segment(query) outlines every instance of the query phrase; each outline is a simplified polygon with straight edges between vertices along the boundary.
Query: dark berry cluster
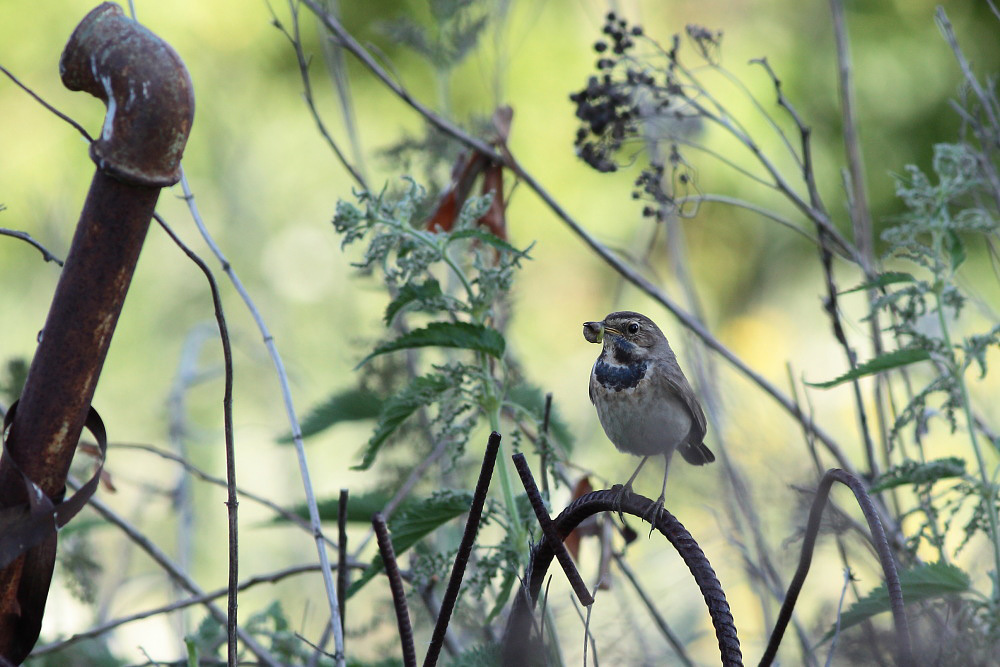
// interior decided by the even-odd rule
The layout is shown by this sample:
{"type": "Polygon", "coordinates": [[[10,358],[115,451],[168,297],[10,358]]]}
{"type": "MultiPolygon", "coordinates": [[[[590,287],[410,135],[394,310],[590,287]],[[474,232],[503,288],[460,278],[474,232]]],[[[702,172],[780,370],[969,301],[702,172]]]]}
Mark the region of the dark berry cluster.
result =
{"type": "Polygon", "coordinates": [[[583,123],[576,136],[575,146],[580,157],[599,172],[610,172],[618,169],[613,157],[625,140],[636,135],[635,121],[638,117],[634,92],[635,86],[653,84],[652,77],[632,68],[627,68],[623,79],[614,74],[635,44],[635,39],[643,34],[641,26],[629,27],[626,20],[619,18],[612,12],[606,15],[606,21],[602,31],[606,38],[595,43],[594,50],[601,56],[595,65],[601,75],[590,77],[584,89],[569,96],[576,105],[576,115],[583,123]]]}
{"type": "MultiPolygon", "coordinates": [[[[666,50],[644,34],[640,25],[629,26],[628,22],[614,13],[608,13],[602,30],[603,36],[593,47],[598,56],[595,75],[589,77],[586,87],[569,97],[576,106],[575,115],[581,122],[574,143],[578,156],[599,172],[614,172],[620,167],[615,157],[626,142],[640,137],[640,131],[651,129],[640,124],[645,121],[663,127],[666,122],[683,134],[685,124],[690,127],[692,117],[685,90],[678,81],[684,80],[685,72],[677,59],[681,37],[674,35],[670,49],[666,50]]],[[[642,215],[661,221],[674,210],[674,199],[670,193],[694,188],[691,168],[682,158],[674,143],[667,159],[652,163],[643,170],[635,182],[633,199],[648,201],[642,215]],[[668,162],[670,176],[664,176],[668,162]]],[[[687,26],[687,35],[704,57],[719,45],[721,33],[694,26],[687,26]]]]}

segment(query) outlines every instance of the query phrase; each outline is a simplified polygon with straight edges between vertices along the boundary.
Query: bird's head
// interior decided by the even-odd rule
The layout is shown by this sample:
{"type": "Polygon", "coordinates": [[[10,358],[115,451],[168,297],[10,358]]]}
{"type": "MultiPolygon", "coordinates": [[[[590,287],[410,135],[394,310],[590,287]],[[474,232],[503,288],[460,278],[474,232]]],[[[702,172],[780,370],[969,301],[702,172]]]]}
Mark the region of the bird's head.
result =
{"type": "Polygon", "coordinates": [[[613,352],[617,360],[622,363],[634,360],[640,360],[659,352],[661,346],[669,349],[664,334],[648,317],[634,311],[620,311],[609,314],[601,322],[587,322],[582,326],[585,339],[592,343],[603,343],[604,349],[613,352]]]}

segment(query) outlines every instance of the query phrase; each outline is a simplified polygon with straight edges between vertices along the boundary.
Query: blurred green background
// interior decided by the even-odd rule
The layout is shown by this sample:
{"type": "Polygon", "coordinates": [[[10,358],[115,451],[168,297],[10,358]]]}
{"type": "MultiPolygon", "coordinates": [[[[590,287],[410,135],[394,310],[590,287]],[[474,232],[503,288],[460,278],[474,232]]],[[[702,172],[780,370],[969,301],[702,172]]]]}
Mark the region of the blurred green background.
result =
{"type": "MultiPolygon", "coordinates": [[[[335,391],[352,385],[353,368],[380,330],[386,295],[355,276],[329,223],[338,198],[351,198],[352,182],[322,140],[306,108],[295,56],[264,2],[231,0],[155,2],[137,1],[137,18],[177,49],[192,74],[197,113],[183,164],[206,223],[261,309],[285,360],[300,415],[335,391]]],[[[465,62],[443,80],[424,59],[386,35],[385,21],[404,16],[431,22],[424,2],[341,2],[343,22],[420,101],[469,128],[502,103],[515,109],[509,145],[520,162],[600,241],[630,256],[642,255],[653,230],[630,195],[637,168],[599,175],[573,155],[576,124],[568,94],[583,87],[597,57],[592,50],[609,7],[639,23],[662,44],[689,23],[724,31],[721,60],[778,117],[769,80],[749,59],[766,56],[814,134],[819,185],[842,230],[848,233],[840,171],[844,163],[830,9],[824,2],[710,0],[662,2],[500,2],[488,6],[496,18],[465,62]]],[[[182,414],[189,457],[214,474],[223,475],[221,347],[211,336],[211,299],[202,275],[155,225],[151,229],[95,398],[113,442],[166,444],[173,414],[182,414]],[[186,393],[181,413],[168,403],[179,374],[193,368],[208,375],[186,393]]],[[[511,240],[518,246],[537,243],[511,294],[514,312],[508,344],[520,356],[526,375],[553,396],[578,441],[573,462],[599,473],[595,486],[622,481],[636,461],[614,452],[597,423],[585,389],[596,350],[581,338],[580,324],[621,308],[641,310],[658,322],[682,355],[692,341],[669,314],[623,283],[529,191],[515,187],[507,214],[511,240]]],[[[772,222],[716,204],[706,204],[684,225],[690,264],[711,331],[762,375],[785,388],[789,363],[795,376],[822,381],[845,370],[820,302],[824,290],[815,248],[772,222]]],[[[928,168],[934,143],[957,139],[958,118],[948,105],[960,82],[959,69],[933,21],[935,3],[928,0],[847,2],[859,119],[873,217],[881,227],[900,212],[890,175],[910,162],[928,168]]],[[[5,78],[0,78],[0,226],[28,232],[61,258],[66,252],[93,170],[85,141],[5,78]]],[[[303,500],[294,452],[274,442],[288,428],[275,375],[247,310],[218,271],[236,352],[235,416],[240,484],[283,503],[303,500]]],[[[763,517],[766,534],[776,548],[790,535],[783,520],[796,513],[796,486],[811,483],[811,466],[797,425],[755,388],[719,361],[729,456],[750,475],[753,496],[775,516],[763,517]]],[[[74,0],[34,3],[0,0],[0,63],[52,104],[96,133],[105,113],[99,100],[63,89],[56,69],[62,46],[92,3],[74,0]]],[[[728,591],[747,656],[759,656],[766,629],[759,605],[741,575],[740,549],[728,541],[715,505],[720,470],[674,467],[667,503],[705,547],[728,591]]],[[[26,244],[0,236],[0,361],[31,357],[59,272],[26,244]]],[[[167,600],[172,594],[142,555],[126,557],[121,536],[104,529],[95,555],[110,572],[99,585],[116,588],[109,607],[85,611],[56,580],[42,640],[82,629],[96,619],[167,600]]],[[[369,181],[377,187],[422,170],[381,153],[406,136],[423,136],[422,119],[347,55],[358,133],[369,181]]],[[[106,465],[119,490],[102,496],[170,550],[176,547],[177,521],[169,499],[148,491],[173,486],[181,471],[147,454],[116,449],[106,465]]],[[[708,661],[714,642],[693,599],[694,587],[657,544],[642,542],[629,556],[692,642],[692,654],[708,661]]],[[[351,472],[370,426],[345,424],[308,441],[312,479],[321,498],[376,488],[381,472],[351,472]]],[[[315,558],[308,534],[261,525],[270,514],[245,501],[241,506],[243,575],[315,558]]],[[[195,484],[197,508],[192,571],[206,589],[225,585],[225,490],[195,484]]],[[[997,24],[985,2],[947,2],[949,17],[978,74],[997,71],[997,24]]],[[[302,579],[244,595],[240,611],[278,597],[303,634],[316,633],[325,604],[314,581],[302,579]]],[[[312,15],[302,9],[303,29],[319,110],[343,148],[351,154],[312,15]]],[[[816,417],[855,457],[860,453],[850,391],[844,388],[810,396],[816,417]]],[[[165,658],[181,650],[174,630],[163,618],[122,628],[112,639],[115,652],[135,658],[138,646],[165,658]]],[[[707,159],[695,161],[700,190],[737,196],[774,207],[802,223],[790,207],[707,159]]],[[[175,187],[162,192],[159,210],[178,233],[216,269],[175,187]]],[[[963,279],[991,313],[998,291],[979,247],[963,279]]],[[[837,565],[808,585],[816,601],[835,601],[841,582],[837,565]]],[[[770,151],[779,145],[744,99],[730,101],[770,151]]],[[[662,243],[645,269],[674,296],[662,243]]],[[[637,612],[612,602],[595,608],[593,623],[613,623],[637,612]]],[[[637,491],[653,494],[656,475],[640,477],[637,491]]],[[[851,316],[864,314],[860,297],[842,304],[851,316]]],[[[860,281],[848,268],[839,266],[843,288],[860,281]]],[[[557,614],[576,623],[562,591],[557,614]]],[[[701,138],[745,161],[720,137],[701,138]]],[[[569,635],[568,663],[583,641],[569,635]]],[[[279,19],[288,22],[288,6],[272,2],[279,19]]],[[[798,544],[784,552],[789,572],[798,544]]],[[[396,651],[391,631],[379,639],[396,651]]],[[[878,581],[871,570],[862,588],[878,581]]],[[[865,336],[860,323],[848,335],[865,336]]]]}

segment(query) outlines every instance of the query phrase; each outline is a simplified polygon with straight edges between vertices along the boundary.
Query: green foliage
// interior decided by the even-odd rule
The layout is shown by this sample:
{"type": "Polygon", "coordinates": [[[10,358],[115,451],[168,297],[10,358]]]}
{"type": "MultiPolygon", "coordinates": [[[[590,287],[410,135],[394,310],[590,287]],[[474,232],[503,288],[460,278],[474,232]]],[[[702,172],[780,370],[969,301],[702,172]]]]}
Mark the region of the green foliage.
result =
{"type": "MultiPolygon", "coordinates": [[[[959,595],[968,592],[971,584],[969,575],[956,566],[941,562],[937,562],[917,566],[900,572],[899,577],[904,601],[911,607],[916,603],[943,597],[959,595]]],[[[867,595],[850,606],[842,615],[840,621],[840,631],[844,630],[891,609],[886,584],[882,583],[867,595]]],[[[822,641],[826,641],[833,637],[837,627],[833,627],[827,632],[822,641]]]]}
{"type": "Polygon", "coordinates": [[[816,383],[807,382],[806,384],[817,388],[826,389],[863,377],[898,368],[929,359],[930,355],[926,350],[918,348],[909,348],[897,350],[883,354],[867,362],[858,365],[852,370],[831,381],[816,383]]]}
{"type": "Polygon", "coordinates": [[[401,17],[382,23],[382,29],[393,41],[404,45],[415,51],[435,66],[438,70],[447,71],[459,65],[469,54],[477,44],[481,35],[489,20],[489,6],[477,0],[430,0],[429,6],[433,20],[426,26],[407,17],[401,17]]]}
{"type": "Polygon", "coordinates": [[[929,485],[942,479],[964,477],[966,470],[966,460],[956,457],[948,457],[926,462],[920,462],[909,460],[899,465],[894,466],[873,481],[869,492],[875,493],[905,485],[929,485]]]}
{"type": "MultiPolygon", "coordinates": [[[[391,493],[383,489],[376,489],[365,493],[351,493],[348,499],[346,520],[350,523],[357,523],[370,524],[373,515],[377,512],[382,511],[391,498],[391,493]]],[[[324,522],[337,522],[339,513],[339,498],[333,498],[318,502],[320,520],[324,522]]],[[[309,519],[308,507],[305,503],[300,503],[290,510],[305,521],[309,519]]],[[[272,523],[285,523],[288,521],[281,517],[276,517],[272,523]]],[[[400,509],[404,508],[412,501],[408,499],[401,502],[400,509]]]]}
{"type": "MultiPolygon", "coordinates": [[[[442,525],[468,511],[472,498],[471,494],[448,491],[441,491],[421,501],[415,501],[403,509],[397,511],[388,521],[394,552],[397,558],[423,538],[442,525]]],[[[384,564],[380,555],[376,555],[369,566],[362,574],[360,578],[352,583],[347,593],[348,597],[353,595],[384,569],[384,564]]]]}
{"type": "Polygon", "coordinates": [[[470,648],[454,658],[450,663],[450,667],[497,667],[503,663],[501,661],[502,657],[501,646],[496,643],[487,643],[470,648]]]}
{"type": "MultiPolygon", "coordinates": [[[[508,394],[508,401],[512,409],[518,413],[524,413],[540,424],[544,420],[545,398],[539,387],[523,382],[510,387],[508,394]]],[[[564,451],[569,452],[573,447],[573,437],[568,425],[559,413],[558,406],[552,405],[548,426],[550,437],[562,447],[564,451]]]]}
{"type": "MultiPolygon", "coordinates": [[[[334,394],[324,402],[314,407],[301,423],[301,433],[303,438],[319,433],[341,422],[371,419],[378,417],[382,408],[382,400],[373,392],[364,388],[352,388],[334,394]]],[[[285,445],[293,442],[292,434],[286,434],[277,440],[285,445]]]]}
{"type": "Polygon", "coordinates": [[[366,470],[373,464],[380,448],[405,420],[420,408],[430,405],[443,398],[445,394],[455,389],[449,377],[442,374],[431,374],[415,378],[403,389],[385,402],[379,414],[376,428],[365,449],[362,462],[353,469],[366,470]]]}
{"type": "Polygon", "coordinates": [[[502,357],[505,346],[505,341],[502,335],[494,329],[478,324],[463,322],[432,322],[427,327],[407,332],[393,340],[378,346],[358,364],[358,368],[377,356],[391,352],[421,347],[445,347],[465,349],[483,352],[497,358],[502,357]]]}

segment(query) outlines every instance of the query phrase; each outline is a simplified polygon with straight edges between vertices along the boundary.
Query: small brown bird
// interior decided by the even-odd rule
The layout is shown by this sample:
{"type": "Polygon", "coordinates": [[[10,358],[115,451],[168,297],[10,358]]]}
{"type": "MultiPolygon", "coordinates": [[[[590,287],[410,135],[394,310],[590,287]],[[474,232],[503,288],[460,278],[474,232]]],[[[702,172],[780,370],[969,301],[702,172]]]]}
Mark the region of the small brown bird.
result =
{"type": "Polygon", "coordinates": [[[654,524],[663,507],[669,463],[676,449],[689,464],[702,465],[715,461],[715,456],[703,442],[707,427],[705,415],[668,342],[658,326],[644,315],[630,310],[610,313],[603,321],[583,323],[583,336],[591,343],[603,343],[603,348],[592,369],[589,392],[605,432],[618,450],[644,457],[621,491],[621,497],[632,491],[632,483],[650,456],[663,455],[665,460],[663,484],[649,521],[654,524]]]}

